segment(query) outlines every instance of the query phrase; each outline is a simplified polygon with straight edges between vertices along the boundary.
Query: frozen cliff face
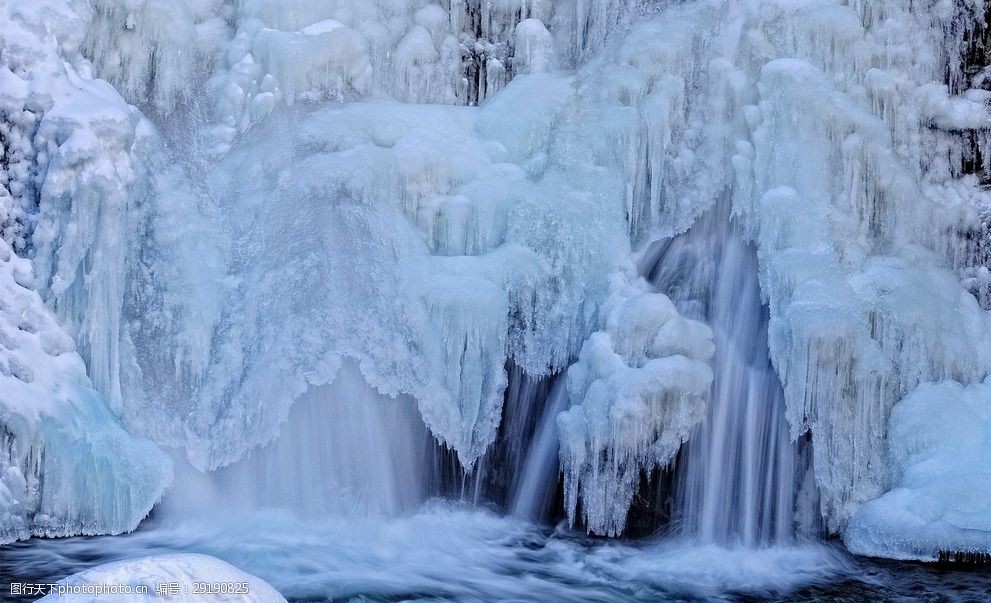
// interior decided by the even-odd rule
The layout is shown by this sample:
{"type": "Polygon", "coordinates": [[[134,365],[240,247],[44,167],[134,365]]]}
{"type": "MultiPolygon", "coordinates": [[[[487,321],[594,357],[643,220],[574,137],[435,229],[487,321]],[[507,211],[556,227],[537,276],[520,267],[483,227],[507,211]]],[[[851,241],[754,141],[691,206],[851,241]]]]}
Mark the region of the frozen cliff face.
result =
{"type": "Polygon", "coordinates": [[[15,256],[7,242],[0,240],[0,544],[34,535],[47,536],[118,533],[134,529],[156,503],[171,480],[171,462],[151,441],[131,437],[110,413],[100,395],[92,389],[83,364],[69,336],[59,326],[36,292],[30,289],[33,277],[29,260],[15,256]]]}
{"type": "Polygon", "coordinates": [[[832,529],[840,528],[860,504],[886,490],[890,477],[884,446],[887,416],[893,404],[921,382],[946,379],[970,382],[982,379],[991,367],[987,315],[961,281],[975,260],[967,241],[981,230],[988,199],[974,176],[964,176],[948,150],[965,148],[960,132],[987,129],[987,114],[980,91],[958,95],[939,82],[945,72],[955,73],[955,40],[942,37],[955,15],[945,12],[949,2],[914,11],[898,3],[872,3],[847,7],[824,6],[798,20],[788,7],[779,7],[762,14],[763,27],[749,35],[744,57],[790,57],[760,63],[755,96],[740,110],[751,132],[733,157],[737,178],[737,208],[754,230],[761,263],[761,283],[771,307],[770,344],[772,358],[784,384],[793,434],[811,430],[823,513],[832,529]]]}
{"type": "MultiPolygon", "coordinates": [[[[991,367],[987,311],[981,307],[989,198],[979,181],[983,143],[989,124],[986,95],[960,67],[966,32],[975,27],[983,5],[945,2],[913,8],[893,1],[852,4],[754,2],[733,4],[714,13],[715,3],[668,8],[659,19],[643,21],[579,72],[576,82],[596,81],[599,94],[579,116],[588,154],[607,149],[627,176],[626,210],[631,234],[679,232],[729,189],[734,210],[758,248],[761,285],[771,313],[769,340],[772,359],[784,386],[793,439],[811,431],[822,512],[832,530],[840,529],[859,505],[885,492],[892,479],[884,443],[889,409],[922,382],[946,379],[969,383],[983,379],[991,367]]],[[[559,133],[558,146],[570,141],[559,133]]]]}
{"type": "Polygon", "coordinates": [[[681,445],[704,416],[713,374],[707,362],[713,354],[712,332],[706,325],[681,317],[668,297],[652,291],[646,280],[617,278],[611,293],[600,309],[601,329],[590,336],[568,373],[568,392],[573,405],[558,415],[561,464],[564,474],[565,502],[570,522],[574,525],[579,504],[587,531],[612,537],[624,531],[628,511],[643,474],[671,464],[681,445]]]}
{"type": "Polygon", "coordinates": [[[464,72],[484,63],[489,80],[519,45],[519,72],[536,74],[584,59],[626,12],[625,3],[452,3],[297,3],[290,7],[255,1],[233,7],[213,2],[96,2],[85,48],[101,73],[160,120],[182,162],[178,168],[153,133],[136,127],[130,153],[115,160],[133,171],[119,182],[120,202],[76,206],[64,195],[50,199],[48,238],[37,238],[43,283],[51,272],[67,274],[51,296],[61,315],[75,326],[92,376],[130,427],[167,444],[187,447],[195,464],[206,469],[227,463],[274,437],[294,398],[334,379],[341,357],[356,359],[368,381],[385,394],[414,394],[429,427],[470,466],[492,441],[499,421],[508,357],[537,375],[558,369],[578,353],[613,265],[627,251],[617,207],[597,202],[606,189],[593,169],[573,177],[571,155],[549,160],[551,129],[573,94],[569,77],[546,76],[522,84],[486,111],[405,106],[380,100],[312,110],[312,104],[387,93],[404,100],[472,104],[509,81],[510,71],[463,97],[463,87],[483,85],[464,72]],[[602,224],[584,240],[575,240],[568,228],[577,221],[602,224]],[[213,164],[241,131],[245,142],[219,164],[213,164]],[[298,240],[283,253],[270,253],[288,233],[298,240]],[[573,206],[565,220],[552,209],[565,198],[573,206]],[[67,275],[81,264],[92,286],[67,275]],[[175,123],[178,106],[190,117],[182,126],[175,123]],[[289,291],[290,304],[271,304],[289,291]],[[206,187],[192,183],[208,172],[206,187]],[[455,59],[444,47],[458,43],[455,59]],[[312,124],[298,130],[291,119],[312,124]],[[101,335],[91,326],[110,324],[101,335]]]}
{"type": "Polygon", "coordinates": [[[991,419],[991,380],[965,387],[953,382],[922,385],[892,408],[889,424],[888,439],[894,487],[882,496],[861,506],[853,516],[843,535],[845,544],[857,554],[904,559],[937,560],[941,553],[953,555],[991,550],[991,419]]]}
{"type": "MultiPolygon", "coordinates": [[[[594,317],[594,300],[605,292],[608,273],[628,249],[618,208],[599,203],[601,186],[583,173],[569,181],[546,167],[546,139],[523,140],[509,148],[484,132],[506,133],[507,106],[495,102],[484,110],[378,101],[312,108],[299,107],[273,115],[248,144],[231,152],[209,176],[209,194],[223,210],[196,227],[229,236],[226,274],[207,263],[198,264],[206,300],[227,299],[213,323],[213,303],[180,309],[174,320],[198,321],[207,330],[205,365],[186,363],[160,337],[177,337],[170,322],[160,319],[155,305],[180,293],[159,268],[135,274],[134,296],[125,298],[134,363],[125,369],[125,420],[130,427],[174,445],[189,446],[193,461],[203,469],[230,463],[252,447],[274,437],[293,400],[308,388],[333,381],[342,358],[355,359],[368,382],[384,393],[413,395],[430,430],[471,465],[496,436],[506,381],[505,366],[510,357],[536,375],[563,366],[578,350],[594,317]],[[578,238],[570,230],[576,222],[595,225],[578,238]],[[535,155],[547,173],[531,173],[535,155]],[[185,367],[178,381],[170,367],[185,367]],[[568,211],[554,211],[567,198],[568,211]],[[160,424],[176,426],[163,434],[160,424]]],[[[518,127],[534,137],[557,118],[561,101],[571,98],[570,79],[557,76],[526,76],[511,84],[507,98],[530,98],[528,113],[517,112],[518,127]]]]}

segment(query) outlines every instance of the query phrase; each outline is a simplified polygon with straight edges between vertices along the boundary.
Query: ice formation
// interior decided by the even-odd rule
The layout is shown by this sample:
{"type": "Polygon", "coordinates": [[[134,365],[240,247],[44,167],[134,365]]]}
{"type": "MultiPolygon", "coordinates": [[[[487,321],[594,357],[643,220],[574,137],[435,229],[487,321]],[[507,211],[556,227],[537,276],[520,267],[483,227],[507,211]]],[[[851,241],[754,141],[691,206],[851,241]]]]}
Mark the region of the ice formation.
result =
{"type": "Polygon", "coordinates": [[[300,101],[353,100],[370,95],[388,95],[403,101],[477,105],[505,86],[515,74],[544,71],[556,58],[566,64],[575,64],[603,45],[608,33],[636,4],[635,0],[564,1],[532,0],[441,0],[435,4],[426,0],[336,0],[328,2],[260,0],[232,3],[215,0],[97,0],[94,4],[95,17],[85,43],[100,72],[132,102],[162,115],[196,104],[196,98],[210,98],[210,102],[198,105],[200,119],[207,125],[204,142],[216,155],[228,151],[238,134],[264,119],[276,106],[300,101]],[[552,38],[548,25],[559,34],[552,38]]]}
{"type": "MultiPolygon", "coordinates": [[[[149,441],[131,437],[107,408],[104,396],[116,392],[116,333],[113,321],[89,322],[69,328],[91,360],[89,375],[73,341],[37,292],[46,293],[59,314],[72,304],[70,297],[79,294],[84,278],[90,291],[109,302],[104,311],[112,318],[120,315],[113,298],[123,275],[86,273],[88,250],[81,239],[102,228],[108,234],[105,243],[119,237],[114,205],[128,203],[129,153],[142,119],[107,83],[87,78],[88,64],[77,51],[86,24],[84,6],[60,2],[23,4],[3,2],[0,7],[4,25],[0,30],[0,201],[0,431],[0,542],[40,535],[118,533],[133,529],[162,495],[172,476],[168,458],[149,441]],[[54,248],[56,239],[65,243],[59,246],[58,267],[53,267],[53,257],[37,250],[54,248]],[[79,213],[71,217],[60,212],[67,203],[79,213]],[[14,255],[14,251],[35,256],[35,261],[14,255]],[[106,349],[93,342],[111,342],[106,349]],[[74,224],[63,229],[64,220],[74,224]]],[[[115,251],[102,247],[92,250],[99,258],[115,251]]]]}
{"type": "Polygon", "coordinates": [[[941,553],[954,554],[991,551],[991,448],[991,383],[990,379],[966,387],[951,381],[922,385],[892,408],[888,433],[888,445],[894,488],[877,499],[867,502],[856,511],[844,533],[844,543],[857,554],[903,559],[936,560],[941,553]]]}
{"type": "MultiPolygon", "coordinates": [[[[954,42],[940,39],[953,15],[937,10],[913,11],[897,3],[821,7],[798,29],[752,39],[755,52],[766,53],[767,45],[784,47],[793,58],[769,61],[760,68],[755,104],[741,108],[753,131],[732,159],[737,172],[736,207],[753,229],[761,264],[761,284],[771,308],[770,350],[783,383],[793,435],[810,430],[823,514],[831,530],[841,528],[858,505],[884,491],[890,477],[884,453],[885,424],[891,406],[921,382],[951,378],[967,382],[983,378],[991,365],[988,339],[974,334],[987,332],[988,315],[960,283],[966,269],[979,259],[969,241],[983,237],[981,215],[988,202],[973,176],[963,176],[949,149],[961,150],[959,135],[938,126],[954,103],[977,109],[964,97],[949,98],[933,81],[956,68],[954,42]],[[812,41],[829,40],[828,46],[800,42],[814,31],[812,41]]],[[[782,7],[771,22],[784,22],[792,13],[782,7]]]]}
{"type": "Polygon", "coordinates": [[[270,585],[263,580],[214,557],[200,554],[174,554],[137,558],[104,564],[68,577],[58,582],[56,593],[47,595],[39,601],[67,601],[77,603],[105,601],[123,601],[127,602],[158,601],[164,597],[177,602],[210,602],[239,601],[247,603],[285,603],[285,599],[270,585]],[[160,585],[165,585],[168,595],[162,595],[157,590],[160,585]],[[194,592],[194,584],[201,584],[204,592],[194,592]],[[178,585],[179,592],[168,591],[169,585],[178,585]],[[132,592],[126,593],[119,592],[126,588],[132,592]]]}
{"type": "Polygon", "coordinates": [[[3,145],[0,228],[8,245],[35,264],[34,288],[75,341],[93,384],[128,430],[181,450],[203,471],[234,463],[278,436],[296,399],[325,391],[348,365],[381,395],[414,400],[426,427],[471,469],[497,436],[510,361],[535,378],[573,366],[572,408],[561,417],[571,508],[581,498],[590,530],[619,533],[639,469],[666,464],[699,416],[705,395],[703,327],[686,327],[684,351],[647,348],[660,324],[689,325],[654,291],[610,298],[610,282],[623,278],[632,253],[654,239],[681,234],[718,203],[725,203],[757,250],[760,287],[770,312],[768,348],[783,387],[792,440],[810,436],[817,493],[830,531],[841,533],[859,507],[897,484],[885,444],[891,407],[924,383],[948,380],[974,385],[991,370],[988,257],[988,73],[982,70],[984,4],[976,0],[858,0],[643,2],[631,0],[441,0],[304,1],[123,0],[2,2],[0,108],[3,145]],[[616,422],[621,410],[641,412],[659,397],[666,399],[633,431],[616,422]],[[609,316],[629,311],[625,326],[609,316]]]}
{"type": "Polygon", "coordinates": [[[116,533],[133,530],[159,500],[171,478],[171,462],[151,441],[131,437],[111,414],[100,395],[92,387],[70,337],[64,332],[36,292],[30,289],[33,277],[30,260],[17,257],[6,242],[0,240],[0,544],[33,536],[116,533]]]}
{"type": "Polygon", "coordinates": [[[625,281],[620,279],[601,308],[601,330],[591,334],[568,373],[568,392],[573,405],[558,416],[566,503],[570,521],[574,524],[578,507],[588,531],[603,535],[618,535],[624,530],[627,512],[641,479],[641,474],[669,464],[692,429],[703,418],[713,373],[707,362],[713,353],[712,334],[707,325],[681,317],[668,297],[652,291],[644,280],[625,281]]]}

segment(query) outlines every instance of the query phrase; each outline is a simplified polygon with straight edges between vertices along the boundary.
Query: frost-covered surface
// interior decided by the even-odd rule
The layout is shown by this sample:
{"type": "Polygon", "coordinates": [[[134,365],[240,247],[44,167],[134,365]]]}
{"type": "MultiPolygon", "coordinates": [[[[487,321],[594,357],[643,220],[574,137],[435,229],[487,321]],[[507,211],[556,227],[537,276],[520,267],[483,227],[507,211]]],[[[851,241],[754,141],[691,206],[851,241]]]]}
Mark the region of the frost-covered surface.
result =
{"type": "Polygon", "coordinates": [[[157,502],[171,479],[171,465],[167,457],[148,440],[132,438],[109,412],[101,396],[92,387],[70,337],[59,326],[36,292],[31,290],[32,274],[30,260],[15,256],[8,244],[0,239],[0,544],[34,535],[53,536],[116,533],[133,530],[157,502]]]}
{"type": "MultiPolygon", "coordinates": [[[[975,384],[991,370],[987,226],[988,117],[985,73],[959,67],[969,33],[985,7],[975,0],[745,1],[656,4],[619,0],[544,2],[303,1],[103,0],[93,2],[2,3],[4,51],[0,71],[5,153],[1,219],[5,240],[35,260],[38,289],[75,338],[94,385],[132,430],[186,451],[200,469],[228,464],[276,436],[296,397],[333,381],[344,358],[354,359],[364,379],[382,394],[413,396],[428,428],[470,467],[496,437],[509,359],[535,377],[572,363],[600,321],[595,313],[632,250],[652,238],[680,233],[721,198],[731,198],[734,212],[758,248],[761,286],[770,308],[769,351],[784,388],[793,438],[811,432],[821,510],[831,530],[840,532],[859,505],[884,493],[893,483],[884,445],[889,409],[921,383],[946,380],[975,384]],[[94,72],[155,118],[159,132],[94,72]]],[[[624,333],[607,348],[621,357],[641,333],[624,333]]],[[[594,446],[626,451],[624,440],[605,438],[594,446]]],[[[620,473],[609,487],[630,490],[620,473]]]]}
{"type": "Polygon", "coordinates": [[[693,428],[703,419],[713,374],[707,362],[713,354],[712,332],[706,325],[680,316],[669,298],[653,291],[644,280],[618,277],[609,296],[600,309],[601,329],[590,336],[568,373],[568,391],[573,405],[558,416],[566,505],[570,521],[574,524],[579,503],[587,530],[602,535],[619,535],[625,527],[627,513],[643,472],[668,466],[693,428]]]}
{"type": "Polygon", "coordinates": [[[77,603],[107,601],[160,601],[165,598],[170,601],[191,603],[197,601],[206,602],[285,603],[285,598],[265,581],[214,557],[200,554],[174,554],[144,557],[104,564],[68,577],[58,582],[58,592],[44,597],[40,601],[68,601],[77,603]],[[160,584],[179,586],[179,593],[162,595],[155,591],[160,584]],[[194,592],[195,583],[202,583],[205,592],[194,592]],[[131,593],[122,594],[118,591],[128,587],[131,593]]]}
{"type": "Polygon", "coordinates": [[[941,553],[991,552],[991,392],[991,380],[965,387],[951,381],[922,385],[895,406],[891,412],[888,439],[894,487],[882,496],[863,505],[853,516],[843,535],[846,546],[856,554],[903,559],[936,560],[941,553]]]}

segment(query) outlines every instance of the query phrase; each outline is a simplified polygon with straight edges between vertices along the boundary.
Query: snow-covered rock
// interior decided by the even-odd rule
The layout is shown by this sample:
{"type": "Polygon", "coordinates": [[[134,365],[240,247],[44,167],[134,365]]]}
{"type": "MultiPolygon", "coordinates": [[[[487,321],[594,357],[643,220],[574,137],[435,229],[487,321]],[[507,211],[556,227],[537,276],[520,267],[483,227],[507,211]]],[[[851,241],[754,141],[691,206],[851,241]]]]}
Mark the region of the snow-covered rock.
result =
{"type": "Polygon", "coordinates": [[[55,587],[56,591],[41,599],[48,602],[63,601],[78,603],[106,601],[123,601],[130,602],[166,600],[185,603],[202,602],[285,603],[285,598],[263,580],[214,557],[200,554],[173,554],[130,559],[100,565],[60,580],[55,587]],[[159,592],[160,585],[164,590],[159,592]]]}

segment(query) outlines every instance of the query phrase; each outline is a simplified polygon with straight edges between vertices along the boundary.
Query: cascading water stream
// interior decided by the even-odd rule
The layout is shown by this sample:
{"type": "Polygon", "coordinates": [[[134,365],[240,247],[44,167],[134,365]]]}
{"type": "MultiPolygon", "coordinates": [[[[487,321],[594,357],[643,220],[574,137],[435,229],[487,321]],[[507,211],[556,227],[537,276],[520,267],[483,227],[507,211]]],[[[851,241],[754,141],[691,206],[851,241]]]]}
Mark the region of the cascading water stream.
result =
{"type": "Polygon", "coordinates": [[[727,209],[719,207],[705,215],[688,233],[655,244],[644,257],[645,274],[654,285],[673,300],[682,314],[706,322],[713,329],[716,351],[713,359],[714,379],[707,417],[690,439],[675,468],[678,487],[675,514],[684,533],[706,543],[734,543],[752,546],[789,542],[794,534],[794,511],[797,446],[789,441],[782,388],[770,360],[767,343],[768,315],[760,296],[756,251],[744,242],[727,209]]]}
{"type": "Polygon", "coordinates": [[[568,406],[568,396],[564,379],[558,379],[552,388],[527,454],[522,470],[516,482],[510,507],[510,513],[515,516],[531,520],[542,520],[547,518],[552,507],[558,482],[559,468],[559,435],[556,416],[568,406]]]}

